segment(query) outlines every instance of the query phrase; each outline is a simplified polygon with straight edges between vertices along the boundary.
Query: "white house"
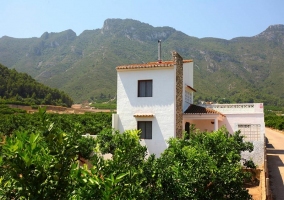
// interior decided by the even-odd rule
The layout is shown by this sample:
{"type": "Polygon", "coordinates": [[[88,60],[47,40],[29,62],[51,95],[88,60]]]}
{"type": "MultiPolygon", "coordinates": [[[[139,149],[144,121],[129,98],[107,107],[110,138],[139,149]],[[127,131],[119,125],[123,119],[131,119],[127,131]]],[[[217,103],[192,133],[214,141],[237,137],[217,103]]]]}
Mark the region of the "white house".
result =
{"type": "Polygon", "coordinates": [[[183,110],[193,102],[193,60],[183,60],[181,56],[177,53],[173,53],[173,61],[163,61],[123,66],[116,67],[117,73],[117,113],[113,118],[113,127],[122,132],[128,129],[142,129],[141,139],[146,143],[149,153],[159,155],[167,148],[167,140],[172,137],[180,137],[183,129],[182,122],[183,110]]]}
{"type": "MultiPolygon", "coordinates": [[[[218,130],[221,126],[226,126],[230,133],[240,129],[244,133],[249,141],[255,141],[263,145],[264,139],[264,125],[263,104],[216,104],[205,107],[201,106],[193,105],[193,93],[197,91],[193,87],[193,60],[184,60],[177,52],[173,52],[173,61],[164,61],[152,62],[144,64],[137,64],[121,66],[117,66],[117,114],[113,115],[112,127],[122,132],[131,129],[141,129],[142,132],[141,137],[142,141],[147,147],[150,154],[155,153],[158,157],[167,147],[167,140],[172,137],[181,137],[182,132],[189,124],[193,124],[202,131],[211,131],[218,130]]],[[[263,155],[257,161],[257,164],[263,163],[263,155]]],[[[249,157],[254,154],[248,154],[249,157]]],[[[263,148],[261,153],[263,154],[263,148]]]]}
{"type": "Polygon", "coordinates": [[[242,103],[240,104],[211,104],[199,106],[194,105],[190,105],[188,109],[184,113],[183,119],[184,123],[188,122],[195,125],[195,127],[202,131],[212,131],[217,130],[223,126],[231,133],[240,130],[241,134],[245,136],[245,140],[254,143],[254,149],[252,153],[246,152],[242,152],[242,159],[252,159],[257,165],[262,166],[264,162],[264,144],[265,128],[263,107],[263,103],[242,103]]]}

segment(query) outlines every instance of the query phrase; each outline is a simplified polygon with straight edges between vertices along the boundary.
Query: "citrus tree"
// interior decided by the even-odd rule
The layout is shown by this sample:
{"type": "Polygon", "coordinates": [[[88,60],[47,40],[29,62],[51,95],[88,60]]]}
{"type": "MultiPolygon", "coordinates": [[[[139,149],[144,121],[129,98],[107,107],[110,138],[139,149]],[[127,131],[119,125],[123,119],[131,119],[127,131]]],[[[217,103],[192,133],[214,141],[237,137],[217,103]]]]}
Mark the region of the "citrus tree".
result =
{"type": "Polygon", "coordinates": [[[241,151],[253,151],[253,145],[247,142],[243,142],[243,136],[238,132],[231,135],[224,129],[211,133],[199,133],[191,134],[190,140],[186,135],[183,139],[173,138],[169,140],[169,146],[161,156],[157,159],[153,154],[146,159],[146,149],[139,144],[139,132],[135,131],[127,131],[122,134],[110,130],[100,133],[97,140],[97,152],[92,159],[93,161],[93,167],[89,170],[83,167],[77,171],[78,180],[83,177],[80,182],[79,190],[76,197],[91,199],[95,197],[98,199],[252,199],[248,192],[244,187],[244,181],[250,178],[250,174],[242,170],[243,168],[240,163],[241,157],[241,151]],[[112,153],[112,159],[106,161],[100,153],[112,153]]]}
{"type": "Polygon", "coordinates": [[[82,124],[73,125],[65,130],[56,125],[56,121],[52,121],[49,115],[46,115],[44,110],[40,110],[38,119],[37,128],[15,130],[8,134],[2,133],[0,140],[0,198],[5,199],[252,199],[243,185],[245,180],[249,178],[249,174],[243,171],[240,161],[242,151],[253,151],[253,145],[244,141],[239,132],[230,135],[224,128],[211,133],[192,131],[190,138],[186,133],[182,139],[173,138],[168,141],[168,148],[157,158],[153,155],[147,155],[147,148],[140,145],[140,131],[132,130],[119,133],[111,129],[104,129],[98,134],[96,140],[91,137],[82,138],[82,124]],[[81,158],[89,159],[92,166],[79,166],[77,161],[81,158]],[[107,153],[111,155],[110,160],[103,157],[107,153]]]}
{"type": "Polygon", "coordinates": [[[78,155],[89,155],[92,151],[93,146],[86,147],[84,140],[88,140],[88,138],[82,139],[82,132],[76,128],[68,133],[54,126],[54,122],[49,121],[48,117],[45,113],[45,110],[40,110],[40,126],[35,130],[22,130],[16,131],[7,136],[2,136],[1,146],[0,169],[0,197],[7,199],[67,199],[71,198],[75,183],[72,175],[74,170],[77,170],[78,166],[78,155]],[[83,144],[80,146],[77,144],[83,144]]]}
{"type": "Polygon", "coordinates": [[[174,198],[181,199],[185,198],[190,199],[249,199],[251,198],[247,191],[243,186],[244,181],[250,177],[250,174],[243,171],[240,162],[241,158],[240,153],[245,150],[252,151],[254,146],[251,143],[243,142],[243,138],[238,131],[231,136],[225,129],[221,129],[212,133],[200,133],[192,134],[189,140],[179,139],[174,138],[169,140],[169,146],[159,159],[157,160],[158,164],[160,188],[159,187],[160,194],[159,198],[166,199],[172,199],[174,198]]]}

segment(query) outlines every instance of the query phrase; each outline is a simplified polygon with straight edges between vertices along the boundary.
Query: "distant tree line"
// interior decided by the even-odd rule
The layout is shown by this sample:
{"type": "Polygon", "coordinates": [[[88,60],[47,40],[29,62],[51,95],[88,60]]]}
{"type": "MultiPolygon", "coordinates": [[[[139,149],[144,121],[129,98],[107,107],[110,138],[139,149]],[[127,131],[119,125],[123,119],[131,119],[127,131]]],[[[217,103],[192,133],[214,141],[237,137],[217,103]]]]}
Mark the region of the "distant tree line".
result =
{"type": "Polygon", "coordinates": [[[69,107],[73,104],[73,100],[69,96],[63,92],[57,89],[53,89],[35,81],[32,77],[25,73],[19,73],[14,69],[10,69],[0,64],[0,103],[22,104],[33,105],[38,105],[42,104],[55,105],[67,106],[69,107]]]}
{"type": "Polygon", "coordinates": [[[280,130],[284,130],[284,118],[283,114],[284,112],[284,108],[272,106],[268,106],[265,110],[265,125],[268,127],[280,130]]]}
{"type": "MultiPolygon", "coordinates": [[[[111,128],[111,117],[112,117],[111,113],[92,113],[78,114],[80,115],[74,114],[46,114],[42,115],[39,113],[29,114],[25,113],[19,114],[7,113],[1,114],[1,107],[4,105],[0,105],[0,134],[7,135],[12,135],[18,131],[28,130],[37,131],[37,129],[41,123],[41,116],[43,116],[50,121],[55,122],[52,126],[55,128],[61,129],[65,131],[70,132],[76,129],[80,129],[83,134],[88,133],[92,135],[96,135],[101,132],[105,128],[111,128]]],[[[18,109],[18,113],[23,110],[18,109]]]]}
{"type": "Polygon", "coordinates": [[[229,93],[225,96],[220,96],[218,95],[214,96],[200,95],[196,95],[194,96],[194,100],[196,104],[200,103],[201,101],[217,103],[222,104],[241,103],[264,103],[264,105],[275,106],[279,107],[284,106],[284,100],[280,98],[266,94],[261,94],[257,91],[252,92],[254,93],[244,93],[246,92],[238,93],[229,93]]]}

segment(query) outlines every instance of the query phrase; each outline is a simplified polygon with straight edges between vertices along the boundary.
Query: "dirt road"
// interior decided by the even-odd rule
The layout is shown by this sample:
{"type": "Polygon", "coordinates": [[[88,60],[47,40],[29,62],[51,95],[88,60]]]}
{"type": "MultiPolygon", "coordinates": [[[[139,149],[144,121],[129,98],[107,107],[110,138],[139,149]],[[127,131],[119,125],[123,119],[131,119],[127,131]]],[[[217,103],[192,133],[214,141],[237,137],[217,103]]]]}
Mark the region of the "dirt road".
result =
{"type": "Polygon", "coordinates": [[[283,183],[284,175],[284,133],[279,132],[268,128],[266,128],[266,136],[268,140],[267,143],[267,159],[269,174],[270,181],[270,185],[273,195],[274,199],[279,200],[284,200],[284,187],[283,183]]]}

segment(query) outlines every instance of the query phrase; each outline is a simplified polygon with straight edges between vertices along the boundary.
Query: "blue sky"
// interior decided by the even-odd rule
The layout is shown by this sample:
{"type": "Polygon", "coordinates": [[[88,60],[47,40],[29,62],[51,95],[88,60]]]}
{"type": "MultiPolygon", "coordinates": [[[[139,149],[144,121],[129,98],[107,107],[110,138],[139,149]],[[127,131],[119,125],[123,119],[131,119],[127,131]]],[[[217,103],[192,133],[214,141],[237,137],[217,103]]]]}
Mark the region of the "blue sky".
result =
{"type": "Polygon", "coordinates": [[[178,1],[160,0],[0,0],[0,11],[1,15],[0,22],[0,38],[4,35],[17,38],[39,37],[45,32],[60,32],[71,28],[78,36],[82,31],[102,28],[104,20],[108,18],[134,19],[151,25],[155,27],[160,26],[169,26],[185,33],[190,36],[194,36],[199,38],[208,37],[212,37],[228,39],[241,36],[253,36],[265,30],[269,25],[280,24],[284,24],[284,0],[182,0],[178,1]]]}

